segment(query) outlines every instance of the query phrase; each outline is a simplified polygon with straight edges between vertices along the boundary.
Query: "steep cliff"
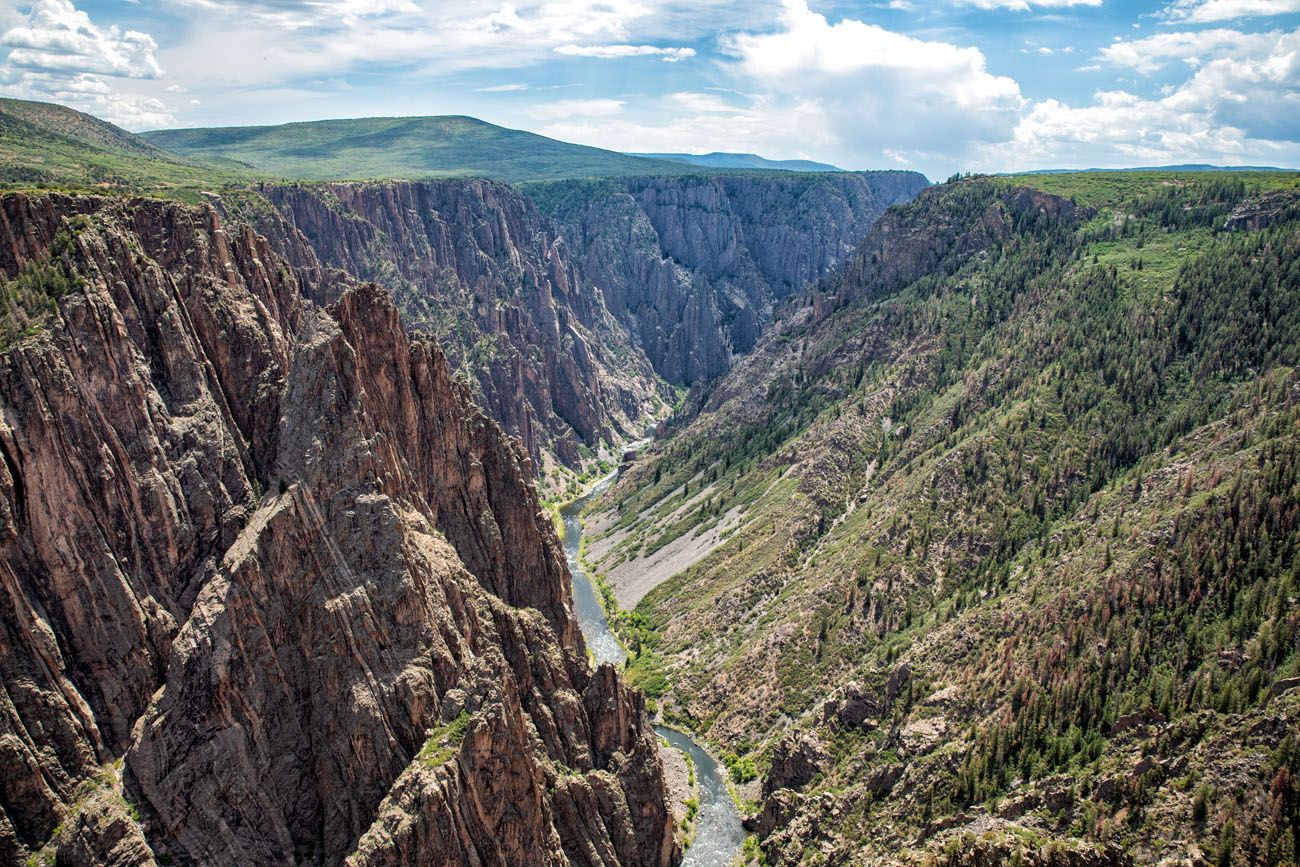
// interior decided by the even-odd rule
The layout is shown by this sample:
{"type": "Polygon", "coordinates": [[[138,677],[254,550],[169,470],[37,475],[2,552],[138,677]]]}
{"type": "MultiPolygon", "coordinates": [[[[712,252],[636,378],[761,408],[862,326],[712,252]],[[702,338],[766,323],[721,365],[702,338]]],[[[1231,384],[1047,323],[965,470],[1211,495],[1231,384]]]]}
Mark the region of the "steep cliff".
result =
{"type": "Polygon", "coordinates": [[[912,199],[929,182],[913,171],[814,174],[739,174],[672,178],[648,177],[609,181],[564,181],[524,185],[525,193],[558,222],[590,281],[602,289],[608,307],[632,331],[658,373],[674,384],[687,385],[715,377],[729,368],[734,354],[748,352],[771,321],[774,304],[805,288],[847,261],[874,222],[891,205],[912,199]]]}
{"type": "Polygon", "coordinates": [[[592,673],[571,610],[568,575],[556,539],[531,487],[527,460],[475,406],[433,342],[408,338],[386,293],[321,267],[296,232],[269,241],[248,228],[224,226],[215,211],[156,201],[17,194],[0,196],[0,269],[7,306],[0,366],[0,672],[0,859],[13,863],[41,850],[68,864],[110,863],[671,864],[676,856],[662,773],[641,700],[607,667],[592,673]]]}
{"type": "Polygon", "coordinates": [[[409,326],[437,334],[454,368],[464,373],[485,409],[510,433],[520,437],[536,463],[553,456],[572,469],[581,465],[581,453],[636,433],[664,404],[650,365],[622,324],[607,311],[602,295],[574,265],[563,241],[526,199],[504,184],[483,180],[260,186],[260,196],[229,194],[220,206],[248,220],[273,238],[299,232],[314,253],[305,264],[321,263],[388,287],[409,326]]]}

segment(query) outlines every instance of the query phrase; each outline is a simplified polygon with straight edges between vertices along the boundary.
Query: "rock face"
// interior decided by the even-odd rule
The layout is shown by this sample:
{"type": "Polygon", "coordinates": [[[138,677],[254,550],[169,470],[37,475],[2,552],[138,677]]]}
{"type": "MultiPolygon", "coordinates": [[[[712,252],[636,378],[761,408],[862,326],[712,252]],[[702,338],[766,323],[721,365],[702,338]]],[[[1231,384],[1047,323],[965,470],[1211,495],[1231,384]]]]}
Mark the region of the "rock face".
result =
{"type": "MultiPolygon", "coordinates": [[[[844,270],[842,281],[830,290],[838,295],[839,303],[855,303],[892,293],[938,268],[946,260],[963,260],[993,248],[1033,221],[1071,225],[1077,223],[1079,209],[1072,200],[1028,188],[1016,187],[987,202],[973,196],[945,196],[946,190],[935,187],[918,195],[913,206],[888,213],[873,228],[844,270]],[[979,219],[972,221],[970,210],[979,207],[979,219]]],[[[825,318],[819,310],[816,319],[825,318]]]]}
{"type": "Polygon", "coordinates": [[[826,767],[829,758],[820,742],[814,737],[804,732],[795,732],[781,739],[773,750],[771,767],[763,782],[762,792],[765,798],[780,789],[798,789],[804,786],[826,767]]]}
{"type": "Polygon", "coordinates": [[[510,433],[520,437],[536,463],[544,450],[572,468],[580,464],[579,448],[629,435],[664,404],[650,365],[626,329],[606,308],[603,296],[575,266],[563,239],[526,199],[508,185],[484,180],[262,186],[259,191],[274,208],[249,207],[252,196],[221,203],[273,237],[300,233],[314,255],[293,264],[314,267],[316,261],[388,287],[409,326],[437,334],[454,368],[465,373],[486,410],[510,433]]]}
{"type": "Polygon", "coordinates": [[[293,232],[271,241],[247,228],[226,228],[214,210],[166,203],[16,193],[0,197],[0,271],[52,290],[44,323],[0,352],[0,674],[0,860],[12,864],[44,848],[65,863],[429,864],[671,864],[677,859],[662,773],[642,702],[608,667],[591,672],[571,608],[569,579],[561,551],[530,484],[528,459],[474,405],[434,342],[408,339],[388,294],[321,267],[293,232]]]}
{"type": "Polygon", "coordinates": [[[1300,210],[1300,194],[1292,191],[1276,191],[1247,199],[1238,204],[1229,215],[1223,227],[1232,231],[1259,231],[1288,219],[1293,219],[1300,210]]]}
{"type": "Polygon", "coordinates": [[[715,377],[729,368],[733,354],[747,352],[772,319],[774,305],[809,286],[849,259],[872,225],[889,206],[909,200],[927,186],[926,178],[914,172],[866,172],[862,173],[700,176],[626,179],[621,181],[567,181],[528,185],[524,191],[557,220],[589,279],[603,290],[608,307],[635,336],[658,373],[673,384],[687,385],[715,377]]]}

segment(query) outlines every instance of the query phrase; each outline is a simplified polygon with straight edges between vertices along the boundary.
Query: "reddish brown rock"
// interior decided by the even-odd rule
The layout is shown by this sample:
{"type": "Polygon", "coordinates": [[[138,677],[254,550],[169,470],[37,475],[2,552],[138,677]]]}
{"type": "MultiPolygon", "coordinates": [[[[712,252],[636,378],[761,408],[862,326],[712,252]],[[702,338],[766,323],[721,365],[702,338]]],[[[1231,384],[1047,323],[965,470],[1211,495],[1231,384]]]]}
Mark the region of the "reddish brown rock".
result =
{"type": "Polygon", "coordinates": [[[453,379],[437,345],[408,338],[386,293],[315,265],[306,246],[222,226],[213,210],[158,202],[12,194],[0,197],[0,270],[8,277],[44,261],[76,278],[38,333],[20,338],[0,354],[0,674],[0,860],[19,860],[48,844],[70,863],[319,863],[581,863],[667,865],[676,859],[662,773],[640,699],[609,670],[592,674],[571,611],[568,575],[554,532],[531,487],[526,459],[453,379]],[[111,796],[87,793],[123,757],[125,786],[111,796]]]}
{"type": "Polygon", "coordinates": [[[829,757],[816,737],[806,732],[792,732],[781,739],[773,750],[771,768],[763,781],[763,794],[765,798],[780,789],[798,789],[804,786],[827,766],[829,757]]]}

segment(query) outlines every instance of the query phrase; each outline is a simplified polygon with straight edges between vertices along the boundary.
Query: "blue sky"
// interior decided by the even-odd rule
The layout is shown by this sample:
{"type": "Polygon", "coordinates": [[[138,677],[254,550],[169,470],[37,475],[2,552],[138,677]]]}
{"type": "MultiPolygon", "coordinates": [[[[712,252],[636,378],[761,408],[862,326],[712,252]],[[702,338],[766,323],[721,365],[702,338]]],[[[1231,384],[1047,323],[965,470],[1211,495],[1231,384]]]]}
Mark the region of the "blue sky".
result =
{"type": "Polygon", "coordinates": [[[958,170],[999,171],[1043,167],[1123,166],[1195,162],[1300,166],[1300,0],[881,0],[872,3],[841,0],[482,0],[0,0],[0,94],[67,103],[136,130],[169,126],[236,125],[370,115],[466,114],[572,141],[631,151],[754,151],[773,158],[811,158],[850,168],[916,168],[938,179],[958,170]]]}

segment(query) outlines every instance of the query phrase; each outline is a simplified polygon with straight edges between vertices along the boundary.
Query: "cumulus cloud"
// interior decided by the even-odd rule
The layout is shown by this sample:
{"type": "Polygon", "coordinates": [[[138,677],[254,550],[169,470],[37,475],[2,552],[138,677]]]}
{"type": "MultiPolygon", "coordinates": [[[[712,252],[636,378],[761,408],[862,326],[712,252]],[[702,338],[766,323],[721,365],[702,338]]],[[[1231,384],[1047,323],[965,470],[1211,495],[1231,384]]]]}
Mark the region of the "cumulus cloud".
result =
{"type": "Polygon", "coordinates": [[[0,45],[10,48],[6,65],[47,72],[75,74],[86,73],[137,78],[157,78],[163,73],[155,56],[157,44],[150,35],[133,30],[123,31],[115,26],[106,29],[97,26],[68,0],[35,0],[26,23],[7,30],[0,38],[0,45]]]}
{"type": "Polygon", "coordinates": [[[736,84],[736,91],[679,91],[627,106],[616,117],[556,117],[541,130],[544,134],[620,150],[748,150],[775,157],[816,158],[854,167],[885,163],[913,165],[960,159],[974,143],[1007,141],[1026,104],[1014,79],[990,73],[984,54],[976,48],[912,37],[852,18],[831,21],[801,0],[785,0],[776,28],[724,36],[720,46],[725,58],[722,70],[736,84]]]}
{"type": "Polygon", "coordinates": [[[166,105],[157,98],[117,93],[102,77],[84,73],[72,75],[54,74],[0,67],[0,86],[7,95],[70,106],[121,126],[134,129],[155,128],[175,124],[175,118],[166,105]]]}
{"type": "Polygon", "coordinates": [[[1179,61],[1194,69],[1216,59],[1234,59],[1248,60],[1270,54],[1282,36],[1276,31],[1265,33],[1245,33],[1236,30],[1219,28],[1197,31],[1165,33],[1137,40],[1118,39],[1101,50],[1100,58],[1112,64],[1130,68],[1142,73],[1151,73],[1174,61],[1179,61]]]}
{"type": "MultiPolygon", "coordinates": [[[[1245,51],[1205,61],[1187,81],[1154,99],[1119,90],[1098,92],[1090,106],[1074,107],[1053,98],[1036,103],[1015,130],[1013,146],[998,152],[985,151],[988,162],[1001,164],[1010,159],[1023,164],[1039,163],[1125,165],[1193,161],[1229,162],[1267,160],[1280,154],[1294,153],[1300,138],[1300,32],[1260,34],[1267,39],[1249,43],[1245,51]]],[[[1160,43],[1168,56],[1188,54],[1191,50],[1181,41],[1160,43]]]]}
{"type": "Polygon", "coordinates": [[[1014,79],[992,74],[980,49],[908,36],[848,17],[834,23],[809,8],[805,0],[785,0],[780,29],[772,33],[741,34],[727,41],[724,48],[735,59],[735,71],[756,88],[778,99],[776,123],[784,103],[814,102],[828,127],[827,133],[868,153],[887,147],[897,150],[933,145],[936,141],[957,151],[970,142],[1004,139],[1017,118],[1024,101],[1014,79]]]}
{"type": "Polygon", "coordinates": [[[1164,9],[1164,16],[1172,20],[1206,23],[1242,18],[1279,15],[1300,12],[1300,0],[1176,0],[1164,9]]]}
{"type": "Polygon", "coordinates": [[[76,8],[70,0],[35,0],[26,19],[0,34],[0,48],[9,49],[0,70],[0,86],[10,95],[65,104],[131,128],[167,125],[175,120],[165,104],[154,96],[120,93],[107,79],[132,80],[153,80],[164,74],[156,56],[157,44],[148,33],[96,25],[86,13],[76,8]]]}
{"type": "Polygon", "coordinates": [[[615,44],[603,45],[581,45],[568,44],[555,47],[555,52],[560,55],[609,59],[650,56],[656,56],[667,62],[677,62],[695,56],[694,49],[687,47],[660,47],[649,45],[615,44]]]}

